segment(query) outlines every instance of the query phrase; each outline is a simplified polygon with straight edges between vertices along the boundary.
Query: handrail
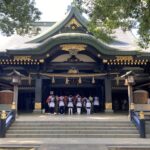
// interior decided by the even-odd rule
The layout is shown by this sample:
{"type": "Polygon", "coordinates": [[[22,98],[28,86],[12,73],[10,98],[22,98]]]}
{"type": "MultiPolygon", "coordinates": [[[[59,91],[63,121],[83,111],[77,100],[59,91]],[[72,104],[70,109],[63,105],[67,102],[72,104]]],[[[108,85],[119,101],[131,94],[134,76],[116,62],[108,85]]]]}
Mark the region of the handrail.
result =
{"type": "Polygon", "coordinates": [[[141,138],[145,138],[146,137],[145,132],[145,119],[142,118],[142,119],[139,117],[137,113],[133,110],[131,112],[131,121],[134,123],[138,130],[141,138]]]}
{"type": "Polygon", "coordinates": [[[5,118],[4,116],[3,118],[1,113],[0,124],[0,137],[4,138],[6,134],[6,132],[11,125],[15,120],[16,112],[15,110],[10,110],[12,111],[8,112],[7,116],[6,116],[6,112],[4,110],[5,114],[4,113],[5,118]]]}
{"type": "Polygon", "coordinates": [[[131,121],[134,123],[138,130],[140,129],[140,120],[138,114],[136,112],[132,111],[131,114],[131,121]]]}
{"type": "Polygon", "coordinates": [[[6,120],[6,129],[8,129],[14,121],[15,119],[15,115],[13,111],[11,110],[8,114],[6,120]]]}

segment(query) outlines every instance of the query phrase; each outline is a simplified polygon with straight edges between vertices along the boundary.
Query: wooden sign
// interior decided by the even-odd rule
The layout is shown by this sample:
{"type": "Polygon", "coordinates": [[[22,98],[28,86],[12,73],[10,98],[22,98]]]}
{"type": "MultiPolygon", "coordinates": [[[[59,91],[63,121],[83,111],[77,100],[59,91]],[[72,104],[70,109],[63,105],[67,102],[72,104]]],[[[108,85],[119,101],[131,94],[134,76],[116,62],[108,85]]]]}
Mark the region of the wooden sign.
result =
{"type": "Polygon", "coordinates": [[[22,62],[22,60],[26,61],[24,60],[31,60],[31,56],[14,56],[14,60],[18,60],[16,61],[21,60],[22,62]]]}
{"type": "Polygon", "coordinates": [[[116,56],[116,60],[119,61],[133,61],[133,57],[131,56],[116,56]]]}
{"type": "Polygon", "coordinates": [[[70,50],[81,51],[86,50],[87,45],[83,44],[62,44],[64,45],[60,45],[60,48],[65,51],[72,51],[70,50]]]}

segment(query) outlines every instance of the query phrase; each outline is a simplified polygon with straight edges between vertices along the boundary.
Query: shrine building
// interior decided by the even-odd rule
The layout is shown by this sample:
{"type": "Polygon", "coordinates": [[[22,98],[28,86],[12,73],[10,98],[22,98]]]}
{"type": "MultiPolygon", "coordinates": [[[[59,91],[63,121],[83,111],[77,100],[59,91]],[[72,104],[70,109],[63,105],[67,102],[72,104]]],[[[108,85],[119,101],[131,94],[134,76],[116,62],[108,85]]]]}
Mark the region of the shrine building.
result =
{"type": "MultiPolygon", "coordinates": [[[[56,96],[80,95],[83,97],[95,96],[99,96],[100,106],[99,111],[103,112],[108,110],[113,111],[123,111],[122,105],[124,100],[128,100],[128,89],[126,84],[125,86],[125,77],[121,77],[128,72],[132,72],[134,76],[133,90],[147,90],[149,93],[149,88],[150,58],[150,54],[149,50],[143,50],[138,46],[136,37],[129,31],[124,32],[118,28],[114,34],[115,39],[108,43],[103,42],[101,39],[97,39],[92,33],[88,31],[88,22],[82,15],[77,8],[72,7],[64,19],[59,22],[38,22],[33,25],[35,30],[41,32],[35,36],[31,35],[22,37],[18,35],[14,35],[11,39],[8,44],[3,47],[0,47],[0,91],[9,90],[13,91],[13,87],[10,76],[8,76],[11,72],[15,70],[21,74],[21,83],[18,88],[18,103],[17,107],[19,112],[32,112],[38,110],[47,109],[46,100],[51,90],[56,96]]],[[[1,103],[8,103],[4,100],[0,100],[1,103]]]]}

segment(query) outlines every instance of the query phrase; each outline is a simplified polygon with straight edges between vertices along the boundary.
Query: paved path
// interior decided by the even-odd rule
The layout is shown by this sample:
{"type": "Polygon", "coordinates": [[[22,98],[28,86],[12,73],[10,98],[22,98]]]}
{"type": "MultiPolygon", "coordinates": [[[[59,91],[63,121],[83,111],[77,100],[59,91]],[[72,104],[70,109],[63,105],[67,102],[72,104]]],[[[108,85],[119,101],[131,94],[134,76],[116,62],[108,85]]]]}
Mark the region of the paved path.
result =
{"type": "MultiPolygon", "coordinates": [[[[26,146],[35,147],[39,147],[40,150],[108,150],[108,148],[113,147],[148,147],[149,149],[150,150],[150,139],[120,139],[114,138],[116,139],[111,138],[93,139],[95,138],[89,139],[79,139],[81,138],[65,139],[61,138],[57,139],[20,139],[16,138],[18,139],[7,139],[7,142],[6,139],[0,139],[0,146],[7,147],[15,147],[19,146],[22,147],[26,146]]],[[[115,150],[114,148],[113,150],[115,150]]],[[[118,148],[117,150],[119,150],[118,148]]],[[[135,148],[134,150],[136,150],[135,148]]],[[[142,150],[141,148],[140,150],[142,150]]]]}

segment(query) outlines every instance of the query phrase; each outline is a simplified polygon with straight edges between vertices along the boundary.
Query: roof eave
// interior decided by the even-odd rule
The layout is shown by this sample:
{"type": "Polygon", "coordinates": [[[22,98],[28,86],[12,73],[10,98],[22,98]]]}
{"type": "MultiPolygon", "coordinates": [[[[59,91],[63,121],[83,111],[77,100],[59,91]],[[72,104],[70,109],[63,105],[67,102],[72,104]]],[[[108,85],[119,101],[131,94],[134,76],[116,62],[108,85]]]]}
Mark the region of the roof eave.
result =
{"type": "Polygon", "coordinates": [[[37,55],[41,54],[46,53],[53,47],[57,45],[63,44],[66,43],[66,44],[73,43],[81,43],[93,46],[98,52],[103,54],[104,55],[138,55],[142,55],[142,52],[137,50],[128,51],[124,51],[111,47],[108,45],[99,40],[97,40],[94,36],[86,34],[76,33],[69,34],[63,33],[64,34],[59,34],[55,36],[49,38],[43,42],[37,47],[33,49],[33,48],[22,49],[14,50],[7,50],[7,53],[12,54],[33,54],[37,55]]]}

